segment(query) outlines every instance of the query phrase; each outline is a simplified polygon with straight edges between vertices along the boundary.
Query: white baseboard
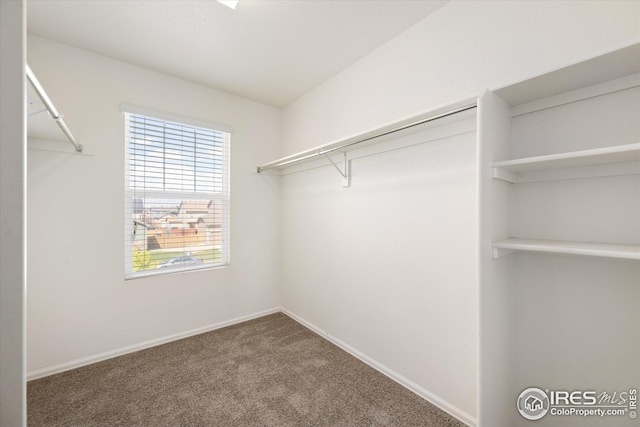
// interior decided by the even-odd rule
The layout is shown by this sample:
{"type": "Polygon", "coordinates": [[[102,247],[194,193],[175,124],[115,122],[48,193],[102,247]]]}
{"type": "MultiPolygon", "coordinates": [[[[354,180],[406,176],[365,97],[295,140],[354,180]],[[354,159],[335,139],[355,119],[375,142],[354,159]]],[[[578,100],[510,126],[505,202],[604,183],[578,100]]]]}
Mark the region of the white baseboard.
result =
{"type": "Polygon", "coordinates": [[[286,309],[282,308],[281,311],[285,314],[329,341],[360,360],[388,377],[411,391],[444,411],[455,417],[466,424],[473,427],[477,426],[477,418],[470,415],[462,410],[403,376],[383,365],[338,339],[286,309]]]}
{"type": "Polygon", "coordinates": [[[198,328],[143,342],[129,346],[74,360],[60,364],[33,371],[27,373],[27,381],[37,379],[66,371],[126,354],[152,347],[185,338],[236,324],[271,314],[281,312],[279,307],[270,309],[247,315],[210,325],[198,328]]]}

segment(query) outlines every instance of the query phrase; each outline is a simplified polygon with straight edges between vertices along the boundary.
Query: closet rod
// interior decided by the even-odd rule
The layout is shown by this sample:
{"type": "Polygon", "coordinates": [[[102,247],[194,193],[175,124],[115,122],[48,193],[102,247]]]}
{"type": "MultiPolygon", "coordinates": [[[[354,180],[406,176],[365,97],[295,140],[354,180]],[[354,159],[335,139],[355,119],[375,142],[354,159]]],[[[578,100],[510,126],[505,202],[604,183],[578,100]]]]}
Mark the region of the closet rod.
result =
{"type": "Polygon", "coordinates": [[[76,152],[82,153],[83,149],[82,145],[78,144],[63,119],[63,117],[56,109],[51,100],[47,95],[44,89],[27,63],[26,66],[26,74],[29,81],[30,81],[38,96],[48,111],[51,116],[56,122],[60,128],[75,148],[76,152]]]}
{"type": "Polygon", "coordinates": [[[311,152],[304,152],[299,154],[299,157],[287,158],[260,166],[258,166],[257,171],[259,173],[266,170],[278,168],[301,161],[320,156],[336,151],[342,150],[349,147],[381,137],[388,135],[417,126],[462,112],[477,108],[477,103],[467,105],[422,119],[418,121],[404,125],[358,140],[333,147],[327,148],[321,148],[311,152]]]}

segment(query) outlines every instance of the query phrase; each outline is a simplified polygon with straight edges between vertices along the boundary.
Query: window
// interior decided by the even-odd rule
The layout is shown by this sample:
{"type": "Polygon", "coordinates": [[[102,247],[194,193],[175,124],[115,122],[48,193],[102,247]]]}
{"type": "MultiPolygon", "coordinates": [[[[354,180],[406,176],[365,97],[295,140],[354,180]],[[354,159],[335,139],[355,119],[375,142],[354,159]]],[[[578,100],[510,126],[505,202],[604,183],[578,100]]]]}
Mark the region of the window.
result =
{"type": "Polygon", "coordinates": [[[125,276],[129,278],[181,271],[228,265],[229,261],[229,156],[230,134],[226,132],[133,113],[125,110],[126,133],[125,142],[126,163],[125,182],[125,276]]]}

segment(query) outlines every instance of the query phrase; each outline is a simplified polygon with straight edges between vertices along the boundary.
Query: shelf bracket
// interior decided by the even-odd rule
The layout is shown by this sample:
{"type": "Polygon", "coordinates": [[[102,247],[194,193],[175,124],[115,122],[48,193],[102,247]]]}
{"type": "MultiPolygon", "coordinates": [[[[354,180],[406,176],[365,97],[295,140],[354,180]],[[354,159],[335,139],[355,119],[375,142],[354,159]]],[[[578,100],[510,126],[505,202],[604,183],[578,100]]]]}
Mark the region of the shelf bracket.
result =
{"type": "Polygon", "coordinates": [[[343,178],[343,188],[349,187],[350,183],[350,162],[347,158],[347,153],[345,152],[343,153],[344,159],[344,171],[330,158],[328,154],[322,153],[331,163],[343,178]]]}
{"type": "Polygon", "coordinates": [[[501,258],[514,252],[514,250],[513,249],[499,248],[493,247],[492,250],[492,258],[495,259],[501,258]]]}
{"type": "Polygon", "coordinates": [[[34,112],[29,113],[27,116],[28,117],[34,116],[41,113],[45,112],[48,110],[45,108],[34,112]]]}
{"type": "Polygon", "coordinates": [[[498,167],[493,167],[492,170],[492,178],[498,179],[511,183],[515,183],[518,181],[517,176],[517,174],[511,171],[498,167]]]}

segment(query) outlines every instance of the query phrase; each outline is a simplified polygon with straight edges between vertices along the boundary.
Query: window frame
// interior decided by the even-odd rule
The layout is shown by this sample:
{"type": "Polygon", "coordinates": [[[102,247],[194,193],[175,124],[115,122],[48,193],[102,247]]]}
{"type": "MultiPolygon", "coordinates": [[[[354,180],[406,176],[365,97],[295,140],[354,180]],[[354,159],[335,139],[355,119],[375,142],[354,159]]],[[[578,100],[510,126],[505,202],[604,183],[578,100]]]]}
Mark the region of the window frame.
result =
{"type": "MultiPolygon", "coordinates": [[[[128,104],[122,104],[120,109],[123,114],[124,122],[124,149],[125,153],[124,172],[124,215],[125,219],[124,230],[125,237],[124,246],[125,254],[124,265],[125,280],[161,275],[181,273],[208,269],[223,268],[230,265],[230,174],[230,150],[232,130],[229,126],[153,110],[128,104]],[[222,178],[221,190],[212,192],[183,191],[171,190],[137,190],[131,187],[131,168],[130,143],[131,115],[144,117],[153,120],[206,131],[223,134],[221,150],[222,162],[221,174],[222,178]],[[134,219],[134,207],[136,198],[190,201],[200,200],[215,201],[219,203],[221,217],[220,222],[220,234],[221,242],[219,248],[221,257],[220,261],[198,265],[189,265],[180,267],[162,268],[135,271],[133,267],[134,244],[135,234],[137,226],[134,219]],[[136,193],[142,193],[139,198],[136,193]]],[[[178,257],[192,256],[184,247],[175,249],[184,251],[178,257]]],[[[214,249],[219,246],[212,243],[209,247],[214,249]]]]}

